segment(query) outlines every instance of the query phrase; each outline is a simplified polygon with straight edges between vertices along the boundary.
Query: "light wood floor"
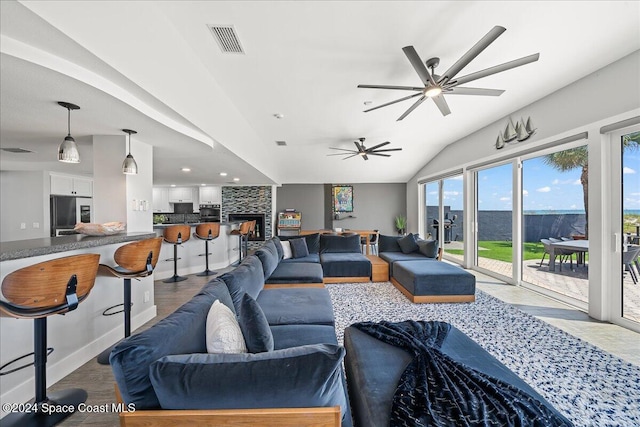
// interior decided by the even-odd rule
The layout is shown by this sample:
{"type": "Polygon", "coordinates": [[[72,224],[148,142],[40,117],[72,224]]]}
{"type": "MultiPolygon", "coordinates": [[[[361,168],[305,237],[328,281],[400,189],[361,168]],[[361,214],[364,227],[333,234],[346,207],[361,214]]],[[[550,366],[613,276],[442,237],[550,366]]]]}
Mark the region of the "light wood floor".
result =
{"type": "MultiPolygon", "coordinates": [[[[528,290],[507,285],[489,277],[477,274],[478,288],[558,327],[630,362],[640,366],[640,343],[639,334],[611,324],[592,320],[584,313],[528,290]]],[[[48,389],[57,390],[77,387],[85,389],[89,395],[87,405],[102,405],[114,403],[114,382],[110,367],[99,364],[93,359],[48,389]]],[[[133,333],[138,333],[154,324],[172,312],[198,292],[210,278],[199,277],[191,275],[188,280],[175,284],[167,284],[160,281],[155,282],[155,300],[158,312],[158,316],[133,333]]],[[[114,426],[119,424],[117,413],[76,413],[63,422],[61,426],[114,426]]]]}

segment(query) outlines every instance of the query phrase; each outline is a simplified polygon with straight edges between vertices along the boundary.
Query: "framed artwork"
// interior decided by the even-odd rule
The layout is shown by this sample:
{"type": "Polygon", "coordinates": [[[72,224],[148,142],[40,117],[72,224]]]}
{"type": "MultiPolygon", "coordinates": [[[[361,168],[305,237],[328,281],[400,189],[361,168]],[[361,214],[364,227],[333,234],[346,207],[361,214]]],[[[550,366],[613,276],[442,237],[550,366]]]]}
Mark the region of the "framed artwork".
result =
{"type": "Polygon", "coordinates": [[[334,212],[353,212],[353,186],[333,186],[333,208],[334,212]]]}

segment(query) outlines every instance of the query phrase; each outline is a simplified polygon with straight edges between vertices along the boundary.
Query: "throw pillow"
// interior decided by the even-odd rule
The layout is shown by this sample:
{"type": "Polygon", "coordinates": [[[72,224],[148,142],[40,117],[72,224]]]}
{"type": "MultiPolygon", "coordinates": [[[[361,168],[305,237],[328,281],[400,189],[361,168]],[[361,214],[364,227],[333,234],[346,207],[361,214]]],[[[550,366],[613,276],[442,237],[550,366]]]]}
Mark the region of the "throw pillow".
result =
{"type": "Polygon", "coordinates": [[[415,251],[419,249],[418,245],[416,241],[416,237],[411,233],[410,233],[398,240],[398,244],[403,253],[407,254],[415,251]]]}
{"type": "Polygon", "coordinates": [[[274,343],[272,333],[266,318],[262,310],[256,301],[249,295],[245,293],[242,300],[238,320],[246,345],[248,352],[253,353],[267,352],[274,350],[274,343]]]}
{"type": "Polygon", "coordinates": [[[243,335],[235,316],[230,309],[217,299],[212,305],[207,316],[206,327],[206,345],[208,353],[246,353],[247,349],[243,335]]]}
{"type": "Polygon", "coordinates": [[[419,252],[425,256],[431,258],[436,258],[438,254],[438,249],[439,245],[437,240],[422,240],[418,241],[419,252]]]}
{"type": "Polygon", "coordinates": [[[282,248],[283,252],[283,258],[281,259],[289,259],[293,258],[291,245],[290,241],[281,241],[282,248]]]}
{"type": "Polygon", "coordinates": [[[308,256],[309,252],[305,238],[299,238],[297,239],[291,239],[290,241],[292,252],[293,258],[300,258],[308,256]]]}

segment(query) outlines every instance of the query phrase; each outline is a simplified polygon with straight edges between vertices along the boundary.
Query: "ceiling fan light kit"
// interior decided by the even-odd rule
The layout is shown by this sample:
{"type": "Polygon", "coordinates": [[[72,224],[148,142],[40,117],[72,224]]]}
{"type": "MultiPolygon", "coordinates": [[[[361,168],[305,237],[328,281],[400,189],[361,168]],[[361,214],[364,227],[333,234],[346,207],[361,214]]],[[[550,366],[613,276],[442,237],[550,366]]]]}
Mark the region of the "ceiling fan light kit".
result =
{"type": "Polygon", "coordinates": [[[80,158],[78,148],[76,143],[74,139],[70,133],[70,110],[78,110],[81,108],[74,104],[66,102],[58,102],[58,105],[62,106],[68,110],[68,134],[58,148],[58,161],[66,163],[80,163],[80,158]]]}
{"type": "Polygon", "coordinates": [[[332,149],[341,151],[345,152],[343,153],[328,154],[328,156],[336,156],[341,155],[345,156],[343,160],[353,157],[360,155],[364,160],[368,160],[368,156],[370,155],[386,157],[390,157],[391,155],[385,153],[393,151],[401,151],[403,148],[396,148],[380,149],[383,147],[391,143],[389,141],[367,148],[364,145],[365,138],[361,136],[357,141],[353,141],[356,147],[356,150],[352,150],[339,148],[329,147],[332,149]]]}
{"type": "Polygon", "coordinates": [[[431,58],[424,63],[413,46],[407,46],[402,49],[405,54],[422,81],[423,86],[415,86],[366,85],[362,84],[357,88],[365,88],[416,91],[417,93],[367,109],[363,112],[368,112],[413,98],[420,97],[396,120],[401,121],[428,98],[432,99],[444,117],[451,112],[443,95],[463,95],[500,96],[505,90],[465,87],[461,87],[460,85],[539,60],[539,53],[534,54],[463,76],[456,79],[457,74],[485,49],[499,37],[506,29],[500,26],[496,26],[479,41],[444,73],[440,75],[435,75],[435,69],[439,64],[439,58],[431,58]]]}

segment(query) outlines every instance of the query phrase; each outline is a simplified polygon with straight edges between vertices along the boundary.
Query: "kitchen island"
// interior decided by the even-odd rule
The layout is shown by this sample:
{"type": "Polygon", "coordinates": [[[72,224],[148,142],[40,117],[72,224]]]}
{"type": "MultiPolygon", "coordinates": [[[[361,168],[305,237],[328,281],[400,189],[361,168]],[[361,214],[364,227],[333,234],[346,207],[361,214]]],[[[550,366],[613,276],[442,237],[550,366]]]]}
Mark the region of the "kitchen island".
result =
{"type": "MultiPolygon", "coordinates": [[[[196,226],[200,223],[190,223],[188,224],[154,224],[153,228],[158,236],[162,236],[163,229],[172,225],[189,225],[191,229],[191,238],[178,247],[178,259],[177,267],[179,275],[184,275],[198,273],[205,270],[205,242],[193,236],[196,226]]],[[[227,267],[239,260],[239,238],[235,235],[229,235],[231,230],[238,227],[239,222],[220,222],[220,235],[209,243],[209,269],[214,270],[227,267]]],[[[162,246],[158,263],[154,272],[155,281],[171,277],[173,273],[173,245],[165,242],[162,246]]]]}
{"type": "MultiPolygon", "coordinates": [[[[48,316],[48,346],[55,349],[48,357],[47,368],[47,384],[51,385],[94,358],[102,351],[124,337],[122,314],[111,316],[101,315],[106,308],[123,303],[123,280],[111,276],[97,276],[95,284],[89,296],[75,310],[63,315],[48,316]]],[[[78,235],[51,237],[0,243],[0,274],[2,281],[9,274],[18,269],[54,259],[70,256],[91,253],[100,254],[100,263],[114,265],[113,257],[116,249],[129,242],[157,237],[155,232],[140,232],[97,237],[78,235]]],[[[16,358],[33,352],[34,336],[33,320],[2,317],[0,321],[0,366],[16,358]]],[[[26,368],[0,377],[0,402],[5,403],[23,403],[34,397],[34,367],[26,368]]],[[[136,329],[156,316],[153,292],[153,275],[132,283],[132,330],[136,329]]],[[[27,358],[7,368],[12,369],[32,361],[33,357],[27,358]]],[[[7,414],[2,410],[2,416],[7,414]]]]}

